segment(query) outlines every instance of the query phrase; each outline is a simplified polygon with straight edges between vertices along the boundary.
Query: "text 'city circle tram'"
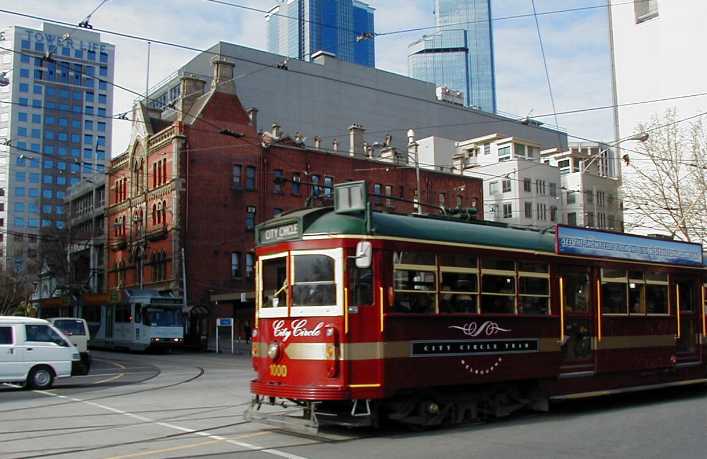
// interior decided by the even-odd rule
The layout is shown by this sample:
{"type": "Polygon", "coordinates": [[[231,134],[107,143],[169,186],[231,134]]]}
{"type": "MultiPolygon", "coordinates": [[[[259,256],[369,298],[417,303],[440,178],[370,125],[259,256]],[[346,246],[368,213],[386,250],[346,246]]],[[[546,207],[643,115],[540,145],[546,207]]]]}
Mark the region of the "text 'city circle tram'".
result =
{"type": "Polygon", "coordinates": [[[707,277],[701,245],[559,225],[548,231],[524,230],[486,222],[465,222],[426,216],[409,216],[371,211],[365,182],[351,182],[334,187],[335,206],[293,211],[257,226],[256,326],[253,332],[252,362],[257,374],[250,386],[254,396],[247,418],[310,431],[328,423],[351,426],[376,425],[383,418],[417,426],[430,426],[506,415],[519,408],[548,410],[549,401],[707,382],[707,339],[705,307],[707,277]],[[269,415],[264,404],[293,405],[302,408],[302,417],[269,415]]]}

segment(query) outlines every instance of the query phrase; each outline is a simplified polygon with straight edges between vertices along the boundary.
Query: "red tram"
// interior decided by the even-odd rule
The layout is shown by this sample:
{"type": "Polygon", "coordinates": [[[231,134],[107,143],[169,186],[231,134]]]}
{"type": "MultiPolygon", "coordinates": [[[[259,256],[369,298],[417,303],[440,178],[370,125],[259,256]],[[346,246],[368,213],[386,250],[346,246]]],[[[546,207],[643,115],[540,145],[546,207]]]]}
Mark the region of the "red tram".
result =
{"type": "Polygon", "coordinates": [[[257,226],[257,324],[253,333],[252,361],[257,374],[250,387],[255,397],[247,416],[258,420],[261,404],[285,399],[302,406],[307,424],[375,425],[382,418],[423,426],[503,415],[521,407],[546,410],[550,400],[587,397],[629,391],[707,382],[706,274],[701,245],[563,226],[546,233],[475,222],[371,212],[364,182],[336,186],[334,207],[298,210],[257,226]]]}

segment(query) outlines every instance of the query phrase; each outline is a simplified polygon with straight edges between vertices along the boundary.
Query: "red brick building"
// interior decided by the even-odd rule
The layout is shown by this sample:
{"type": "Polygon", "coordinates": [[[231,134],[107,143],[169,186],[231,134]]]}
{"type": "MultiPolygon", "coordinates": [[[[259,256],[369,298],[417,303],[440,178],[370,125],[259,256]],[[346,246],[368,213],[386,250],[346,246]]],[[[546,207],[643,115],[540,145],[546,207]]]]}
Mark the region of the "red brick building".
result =
{"type": "MultiPolygon", "coordinates": [[[[413,212],[414,204],[393,199],[414,200],[417,188],[416,169],[407,165],[407,151],[401,154],[386,146],[368,145],[363,142],[363,129],[357,126],[350,128],[353,152],[338,152],[333,138],[330,148],[323,148],[320,139],[314,138],[314,147],[307,147],[299,136],[285,137],[275,125],[270,132],[258,133],[256,127],[257,110],[245,111],[236,94],[233,64],[219,59],[213,59],[214,82],[209,89],[203,81],[187,77],[181,80],[181,96],[173,107],[155,110],[138,103],[133,112],[133,135],[128,152],[113,159],[109,172],[107,285],[109,290],[131,287],[170,291],[181,296],[186,286],[187,308],[191,313],[189,333],[196,336],[212,328],[207,326],[217,316],[236,316],[240,327],[253,316],[254,226],[281,212],[303,207],[306,203],[323,204],[330,197],[332,184],[353,180],[367,180],[373,193],[389,197],[372,198],[377,210],[396,212],[413,212]]],[[[420,174],[421,202],[450,207],[482,207],[482,180],[421,169],[420,174]]],[[[439,213],[436,209],[423,207],[424,212],[439,213]]]]}

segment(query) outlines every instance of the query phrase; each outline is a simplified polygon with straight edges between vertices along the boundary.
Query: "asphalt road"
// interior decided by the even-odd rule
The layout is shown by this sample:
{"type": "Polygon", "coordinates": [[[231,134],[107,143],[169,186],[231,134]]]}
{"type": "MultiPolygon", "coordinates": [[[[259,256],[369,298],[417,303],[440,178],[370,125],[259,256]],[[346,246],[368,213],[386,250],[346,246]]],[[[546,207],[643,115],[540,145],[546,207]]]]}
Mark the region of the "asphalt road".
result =
{"type": "Polygon", "coordinates": [[[246,356],[203,354],[166,354],[162,355],[94,352],[94,366],[89,376],[60,381],[51,391],[30,391],[0,384],[0,458],[36,458],[55,457],[78,458],[274,458],[457,458],[700,458],[707,458],[707,387],[691,387],[553,405],[551,413],[515,415],[502,421],[415,433],[395,428],[378,431],[333,432],[324,437],[299,436],[278,431],[264,425],[245,422],[241,415],[249,402],[248,383],[253,374],[246,356]]]}

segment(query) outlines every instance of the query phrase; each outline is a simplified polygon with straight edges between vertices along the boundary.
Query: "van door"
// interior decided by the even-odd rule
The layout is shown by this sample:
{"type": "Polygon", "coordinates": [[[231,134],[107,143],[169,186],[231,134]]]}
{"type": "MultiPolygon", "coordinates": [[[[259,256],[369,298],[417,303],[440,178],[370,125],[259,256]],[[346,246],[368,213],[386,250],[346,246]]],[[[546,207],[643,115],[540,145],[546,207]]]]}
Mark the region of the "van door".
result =
{"type": "Polygon", "coordinates": [[[76,351],[75,347],[66,342],[58,333],[48,325],[44,324],[25,324],[25,330],[24,361],[30,364],[37,363],[43,363],[52,366],[55,372],[57,377],[71,376],[72,354],[76,351]]]}
{"type": "Polygon", "coordinates": [[[23,368],[22,355],[21,349],[16,346],[16,341],[14,330],[14,325],[0,325],[0,381],[10,382],[22,380],[25,372],[23,368]]]}

